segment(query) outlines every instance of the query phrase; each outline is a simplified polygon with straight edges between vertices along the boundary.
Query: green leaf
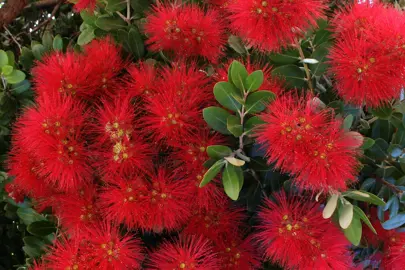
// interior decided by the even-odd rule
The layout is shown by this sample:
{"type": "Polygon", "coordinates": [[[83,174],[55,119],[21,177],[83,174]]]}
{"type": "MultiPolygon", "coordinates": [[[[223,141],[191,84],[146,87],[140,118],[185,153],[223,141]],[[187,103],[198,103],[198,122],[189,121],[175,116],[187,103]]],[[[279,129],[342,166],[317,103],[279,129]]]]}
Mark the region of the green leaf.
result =
{"type": "Polygon", "coordinates": [[[361,238],[362,234],[362,225],[359,217],[355,216],[354,216],[350,225],[347,229],[344,229],[344,234],[346,237],[353,245],[358,246],[360,243],[361,238]]]}
{"type": "Polygon", "coordinates": [[[35,236],[27,236],[23,238],[23,241],[25,245],[35,249],[41,252],[41,249],[45,246],[45,242],[43,241],[39,238],[35,236]]]}
{"type": "Polygon", "coordinates": [[[363,211],[362,209],[355,205],[354,204],[353,208],[355,216],[355,217],[359,217],[370,229],[371,230],[376,234],[377,234],[374,227],[372,225],[370,221],[363,211]]]}
{"type": "Polygon", "coordinates": [[[14,94],[19,95],[30,89],[30,84],[28,80],[23,80],[23,81],[17,84],[13,85],[13,88],[11,89],[14,94]]]}
{"type": "Polygon", "coordinates": [[[244,129],[246,134],[248,135],[253,134],[255,128],[260,125],[265,124],[266,122],[262,120],[260,116],[254,116],[250,118],[249,118],[244,125],[244,129]]]}
{"type": "Polygon", "coordinates": [[[81,19],[82,17],[83,22],[89,26],[95,26],[95,24],[97,17],[90,13],[86,10],[82,10],[80,13],[81,19]]]}
{"type": "Polygon", "coordinates": [[[5,76],[5,80],[6,79],[8,83],[12,84],[16,84],[22,82],[25,78],[26,77],[25,73],[19,70],[13,70],[10,75],[5,76]]]}
{"type": "Polygon", "coordinates": [[[8,65],[4,65],[1,69],[2,74],[5,75],[10,75],[13,71],[13,66],[8,65]]]}
{"type": "Polygon", "coordinates": [[[39,257],[41,255],[41,251],[35,248],[28,246],[23,246],[22,248],[25,253],[30,257],[32,258],[39,257]]]}
{"type": "Polygon", "coordinates": [[[337,194],[332,194],[323,210],[323,212],[322,214],[324,219],[327,219],[331,217],[335,211],[339,197],[339,195],[337,194]]]}
{"type": "Polygon", "coordinates": [[[339,214],[339,224],[342,229],[347,229],[350,225],[353,219],[353,206],[351,203],[347,203],[343,205],[341,210],[339,214]]]}
{"type": "Polygon", "coordinates": [[[126,7],[126,0],[108,0],[107,3],[106,10],[112,13],[115,12],[124,10],[126,7]]]}
{"type": "Polygon", "coordinates": [[[42,44],[43,44],[46,51],[51,51],[52,49],[53,42],[53,38],[52,34],[48,31],[46,31],[42,37],[42,44]]]}
{"type": "Polygon", "coordinates": [[[262,90],[248,95],[246,102],[246,113],[251,113],[251,114],[260,112],[264,110],[270,102],[274,100],[275,99],[275,95],[274,93],[269,91],[262,90]]]}
{"type": "Polygon", "coordinates": [[[238,198],[244,182],[243,173],[241,167],[237,167],[232,165],[228,163],[225,168],[222,175],[222,180],[225,192],[231,199],[236,201],[238,198]]]}
{"type": "Polygon", "coordinates": [[[233,84],[239,89],[242,90],[244,89],[244,84],[248,75],[248,73],[244,65],[241,63],[235,60],[231,63],[230,72],[231,70],[231,76],[233,84]]]}
{"type": "Polygon", "coordinates": [[[7,53],[3,50],[0,50],[0,68],[8,64],[8,57],[7,53]]]}
{"type": "Polygon", "coordinates": [[[311,57],[316,59],[320,62],[311,66],[311,70],[314,76],[320,76],[324,74],[329,66],[330,65],[326,63],[328,52],[329,54],[329,49],[330,43],[323,43],[315,49],[316,50],[312,53],[311,57]]]}
{"type": "Polygon", "coordinates": [[[348,114],[344,120],[343,124],[343,128],[347,131],[350,130],[351,127],[353,123],[354,118],[352,114],[349,114],[349,116],[348,114]]]}
{"type": "Polygon", "coordinates": [[[41,60],[41,59],[43,55],[46,51],[46,48],[41,44],[34,44],[32,47],[32,52],[34,56],[37,60],[41,60]]]}
{"type": "Polygon", "coordinates": [[[242,109],[242,105],[234,98],[238,96],[238,89],[236,89],[234,85],[228,82],[219,82],[215,84],[214,89],[214,95],[216,99],[220,104],[226,108],[235,112],[242,109]]]}
{"type": "Polygon", "coordinates": [[[15,56],[13,52],[11,51],[6,51],[8,58],[8,65],[12,66],[13,68],[15,65],[15,56]]]}
{"type": "Polygon", "coordinates": [[[17,213],[18,217],[22,220],[25,225],[29,225],[34,222],[46,220],[45,217],[36,212],[34,209],[30,208],[18,208],[17,213]]]}
{"type": "Polygon", "coordinates": [[[212,146],[208,146],[206,151],[207,151],[208,156],[214,159],[221,159],[225,157],[230,156],[232,153],[232,149],[226,146],[220,145],[210,145],[212,146]]]}
{"type": "Polygon", "coordinates": [[[252,92],[258,90],[263,83],[264,77],[263,71],[262,70],[258,70],[253,72],[246,78],[246,88],[248,92],[252,92]]]}
{"type": "Polygon", "coordinates": [[[61,36],[60,35],[56,35],[53,40],[53,49],[56,51],[62,51],[63,49],[63,41],[61,36]]]}
{"type": "Polygon", "coordinates": [[[227,135],[232,134],[228,131],[227,126],[227,119],[231,114],[225,110],[221,108],[212,106],[212,107],[205,108],[203,111],[203,117],[204,119],[210,127],[219,132],[227,135]]]}
{"type": "Polygon", "coordinates": [[[22,50],[19,60],[19,61],[25,70],[30,70],[33,64],[33,62],[35,59],[35,58],[31,50],[26,47],[23,47],[22,50]]]}
{"type": "Polygon", "coordinates": [[[128,33],[128,39],[129,47],[130,51],[135,58],[136,60],[141,58],[143,57],[145,53],[145,49],[144,42],[138,28],[134,27],[132,27],[128,33]]]}
{"type": "Polygon", "coordinates": [[[92,41],[95,37],[94,30],[94,28],[90,27],[88,28],[87,28],[81,32],[78,38],[78,42],[77,40],[78,45],[82,46],[87,44],[92,41]]]}
{"type": "Polygon", "coordinates": [[[233,35],[230,35],[228,39],[228,45],[238,53],[244,55],[248,53],[245,47],[241,38],[237,36],[233,35]]]}
{"type": "Polygon", "coordinates": [[[32,223],[27,227],[27,231],[33,235],[38,236],[46,236],[56,231],[56,228],[54,224],[50,222],[45,220],[46,221],[37,221],[32,223]]]}
{"type": "Polygon", "coordinates": [[[369,122],[363,119],[359,119],[361,120],[359,121],[362,128],[365,129],[370,129],[370,124],[368,123],[369,122]]]}
{"type": "Polygon", "coordinates": [[[299,53],[297,50],[289,50],[278,54],[276,53],[271,53],[269,57],[271,61],[277,64],[281,64],[284,65],[297,63],[300,60],[299,53]]]}
{"type": "Polygon", "coordinates": [[[242,127],[240,118],[234,115],[229,115],[227,119],[227,129],[236,137],[238,137],[242,135],[243,131],[243,127],[242,127]]]}
{"type": "Polygon", "coordinates": [[[323,29],[317,31],[315,35],[314,42],[313,40],[314,45],[319,45],[329,41],[331,34],[331,32],[327,30],[323,29]]]}
{"type": "Polygon", "coordinates": [[[98,17],[95,22],[95,25],[99,28],[106,31],[110,31],[118,29],[123,28],[127,25],[125,21],[120,18],[118,18],[106,16],[103,15],[103,16],[98,17]]]}
{"type": "Polygon", "coordinates": [[[387,151],[389,147],[388,143],[384,140],[380,138],[377,138],[375,141],[374,145],[369,149],[369,152],[373,155],[370,157],[382,160],[388,158],[389,156],[387,152],[387,151]]]}
{"type": "Polygon", "coordinates": [[[353,191],[348,191],[341,194],[345,197],[347,197],[358,201],[362,201],[370,203],[376,205],[380,206],[384,206],[385,204],[385,202],[377,196],[372,193],[371,193],[364,191],[355,190],[353,191]]]}
{"type": "Polygon", "coordinates": [[[306,85],[305,72],[295,65],[284,65],[286,66],[281,66],[276,68],[272,70],[272,75],[286,80],[286,82],[290,88],[302,88],[306,85]]]}
{"type": "Polygon", "coordinates": [[[364,137],[363,143],[361,147],[364,150],[371,148],[374,144],[376,142],[372,139],[367,137],[364,137]]]}
{"type": "Polygon", "coordinates": [[[201,188],[208,184],[208,183],[212,181],[215,177],[221,170],[226,163],[226,161],[222,159],[217,161],[207,170],[199,186],[201,188]]]}
{"type": "Polygon", "coordinates": [[[142,14],[145,10],[149,8],[149,4],[150,4],[149,0],[130,0],[130,3],[133,10],[135,14],[142,14]]]}
{"type": "Polygon", "coordinates": [[[374,115],[381,119],[388,120],[389,120],[393,112],[393,107],[392,109],[391,105],[387,104],[387,105],[382,106],[378,108],[372,109],[371,110],[371,111],[373,114],[374,115]]]}
{"type": "Polygon", "coordinates": [[[397,228],[405,224],[405,213],[400,213],[396,215],[383,223],[382,222],[382,227],[387,230],[389,230],[397,228]]]}

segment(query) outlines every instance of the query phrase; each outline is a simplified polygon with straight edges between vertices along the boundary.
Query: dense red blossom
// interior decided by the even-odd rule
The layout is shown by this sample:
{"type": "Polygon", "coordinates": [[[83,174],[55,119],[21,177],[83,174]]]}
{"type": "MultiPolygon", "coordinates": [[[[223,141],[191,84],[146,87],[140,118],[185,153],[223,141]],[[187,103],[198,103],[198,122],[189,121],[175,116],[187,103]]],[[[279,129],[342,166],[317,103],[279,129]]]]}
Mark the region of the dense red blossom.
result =
{"type": "Polygon", "coordinates": [[[140,264],[144,257],[141,245],[140,240],[132,236],[126,235],[122,236],[119,231],[119,226],[114,226],[108,223],[103,222],[96,224],[87,230],[85,239],[88,243],[84,248],[84,252],[92,259],[87,262],[89,269],[110,270],[135,269],[140,269],[140,264]]]}
{"type": "Polygon", "coordinates": [[[214,252],[210,242],[202,237],[194,236],[185,237],[180,235],[180,238],[172,242],[167,241],[161,244],[160,248],[152,253],[147,264],[147,269],[154,269],[158,270],[165,269],[182,269],[215,270],[220,269],[221,265],[214,252]]]}
{"type": "Polygon", "coordinates": [[[58,196],[57,202],[58,206],[55,211],[60,220],[61,224],[69,233],[73,235],[82,233],[85,229],[93,224],[101,218],[99,208],[96,202],[96,193],[97,191],[95,186],[85,186],[80,189],[76,192],[72,194],[65,194],[58,196]]]}
{"type": "Polygon", "coordinates": [[[47,182],[64,191],[73,190],[83,183],[88,182],[91,172],[88,162],[88,152],[81,137],[83,126],[87,114],[82,104],[68,97],[64,98],[56,95],[44,96],[38,99],[38,105],[27,109],[24,114],[18,121],[16,125],[15,138],[24,153],[28,152],[33,155],[40,166],[36,166],[38,176],[43,177],[47,182]]]}
{"type": "Polygon", "coordinates": [[[228,234],[215,241],[215,245],[214,249],[218,255],[220,262],[221,267],[218,269],[225,270],[254,270],[260,268],[260,256],[257,251],[252,244],[252,239],[249,237],[245,239],[241,239],[237,232],[228,232],[228,234]]]}
{"type": "Polygon", "coordinates": [[[103,189],[99,195],[99,205],[106,220],[116,223],[124,223],[128,228],[133,228],[140,225],[143,220],[144,215],[146,214],[143,205],[144,199],[148,194],[148,190],[143,178],[139,176],[130,180],[126,180],[116,177],[112,183],[103,189]]]}
{"type": "Polygon", "coordinates": [[[4,190],[8,195],[11,198],[17,203],[21,203],[24,202],[24,201],[26,194],[25,192],[20,186],[13,183],[8,183],[4,186],[4,190]]]}
{"type": "Polygon", "coordinates": [[[208,146],[217,145],[222,145],[226,144],[225,138],[221,134],[211,132],[208,128],[203,128],[201,127],[196,133],[191,135],[184,138],[184,140],[178,142],[174,147],[174,151],[172,155],[173,159],[180,161],[188,168],[200,167],[203,163],[209,159],[207,152],[208,146]]]}
{"type": "Polygon", "coordinates": [[[358,149],[362,143],[362,136],[354,132],[346,132],[341,129],[342,122],[334,119],[331,111],[317,107],[317,104],[312,96],[299,97],[294,94],[286,94],[269,105],[269,112],[262,114],[262,119],[266,122],[257,131],[257,139],[266,149],[266,155],[270,163],[274,163],[276,167],[295,176],[295,181],[298,186],[315,190],[346,189],[348,183],[356,181],[358,149]]]}
{"type": "Polygon", "coordinates": [[[188,182],[181,179],[179,175],[176,175],[167,168],[159,168],[157,173],[151,177],[151,184],[148,185],[148,193],[142,202],[140,202],[145,212],[144,218],[140,225],[142,229],[151,231],[160,232],[164,230],[171,231],[181,228],[191,215],[192,189],[188,182]]]}
{"type": "Polygon", "coordinates": [[[242,227],[242,222],[245,218],[245,216],[240,208],[229,207],[229,203],[227,199],[215,205],[210,205],[210,209],[204,209],[194,210],[190,219],[186,227],[184,228],[183,233],[187,235],[202,235],[211,240],[214,241],[218,240],[222,235],[225,235],[230,232],[236,231],[242,227]]]}
{"type": "Polygon", "coordinates": [[[138,96],[143,95],[147,96],[152,95],[157,92],[157,90],[159,83],[159,68],[152,65],[154,64],[144,62],[140,62],[137,64],[131,65],[127,70],[129,74],[127,78],[127,87],[131,96],[138,96]]]}
{"type": "Polygon", "coordinates": [[[159,93],[151,97],[147,97],[144,110],[148,113],[142,119],[145,126],[145,131],[151,135],[153,141],[157,143],[163,141],[170,145],[175,146],[198,131],[200,127],[205,125],[202,115],[202,110],[212,99],[212,93],[209,88],[207,83],[208,81],[206,75],[198,70],[195,64],[180,63],[172,68],[165,68],[162,72],[162,82],[159,86],[159,93]]]}
{"type": "MultiPolygon", "coordinates": [[[[264,79],[262,84],[259,90],[267,90],[272,92],[277,95],[283,93],[283,81],[278,78],[273,78],[271,74],[272,68],[269,64],[267,64],[260,62],[254,62],[250,59],[245,61],[241,61],[244,65],[249,74],[257,70],[262,70],[264,75],[264,79]]],[[[228,81],[228,71],[229,67],[233,60],[232,60],[221,68],[217,69],[214,78],[215,82],[228,81]]]]}
{"type": "Polygon", "coordinates": [[[68,52],[64,54],[60,53],[56,53],[45,56],[42,61],[37,63],[37,64],[32,70],[33,78],[35,86],[34,90],[40,95],[60,93],[62,95],[85,97],[89,97],[93,96],[96,89],[94,89],[92,84],[88,79],[88,75],[91,71],[88,64],[83,61],[83,55],[80,55],[73,52],[68,52]]]}
{"type": "Polygon", "coordinates": [[[120,71],[126,67],[126,63],[121,59],[121,48],[115,44],[112,38],[108,37],[103,39],[96,39],[84,47],[84,56],[82,60],[84,63],[88,64],[91,71],[89,74],[89,80],[98,93],[95,93],[98,98],[102,93],[113,94],[113,91],[118,88],[117,85],[119,81],[117,77],[120,73],[120,71]]]}
{"type": "Polygon", "coordinates": [[[265,253],[266,257],[288,269],[349,269],[351,264],[352,258],[347,249],[349,244],[340,230],[332,224],[330,220],[323,218],[318,204],[297,198],[288,199],[284,193],[279,193],[275,195],[274,201],[266,198],[265,205],[259,213],[260,224],[258,227],[260,231],[255,236],[265,253]]]}
{"type": "Polygon", "coordinates": [[[79,250],[80,248],[80,241],[77,237],[69,239],[65,236],[62,236],[53,243],[53,245],[48,252],[50,255],[46,255],[44,259],[47,263],[45,269],[61,270],[72,269],[89,269],[86,264],[86,258],[85,254],[81,254],[79,250]]]}
{"type": "Polygon", "coordinates": [[[203,57],[212,62],[217,62],[222,53],[223,48],[226,43],[226,37],[224,34],[224,24],[221,20],[217,11],[209,9],[205,11],[196,5],[181,5],[162,4],[154,7],[153,12],[148,15],[145,30],[150,39],[146,42],[150,45],[151,50],[156,51],[163,50],[173,52],[177,57],[199,56],[203,57]]]}
{"type": "Polygon", "coordinates": [[[339,95],[347,102],[357,105],[363,105],[364,103],[372,107],[376,107],[393,99],[399,96],[404,80],[403,68],[404,64],[404,58],[398,57],[398,53],[390,46],[385,46],[387,40],[381,39],[382,46],[378,46],[373,42],[361,38],[356,40],[350,36],[344,36],[336,42],[335,46],[331,49],[329,57],[331,66],[330,71],[334,74],[337,81],[336,85],[339,95]]]}
{"type": "Polygon", "coordinates": [[[95,8],[96,4],[96,0],[79,0],[74,6],[75,10],[80,11],[87,9],[91,10],[92,12],[95,8]]]}
{"type": "Polygon", "coordinates": [[[405,262],[405,234],[403,233],[398,233],[392,236],[391,236],[389,240],[385,243],[383,261],[382,259],[381,265],[382,269],[399,270],[403,269],[405,262]]]}
{"type": "Polygon", "coordinates": [[[235,1],[230,1],[226,9],[232,14],[229,18],[231,23],[230,27],[233,32],[247,41],[251,45],[262,51],[278,51],[281,47],[285,47],[295,42],[296,38],[303,35],[310,25],[315,25],[317,19],[323,16],[323,10],[327,8],[326,1],[320,0],[308,0],[292,1],[270,0],[263,1],[247,0],[239,0],[235,1]]]}

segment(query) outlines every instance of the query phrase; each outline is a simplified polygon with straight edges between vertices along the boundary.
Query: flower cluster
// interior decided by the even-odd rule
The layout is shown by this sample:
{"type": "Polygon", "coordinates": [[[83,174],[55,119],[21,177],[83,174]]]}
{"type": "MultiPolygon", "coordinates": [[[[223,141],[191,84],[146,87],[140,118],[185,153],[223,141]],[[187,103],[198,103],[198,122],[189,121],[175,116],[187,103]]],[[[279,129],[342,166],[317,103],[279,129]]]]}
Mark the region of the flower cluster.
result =
{"type": "Polygon", "coordinates": [[[333,113],[329,110],[321,108],[316,98],[309,95],[301,97],[293,93],[287,93],[269,105],[269,112],[263,113],[261,117],[265,122],[257,132],[257,139],[266,149],[266,154],[270,163],[274,163],[275,167],[294,176],[297,186],[315,191],[345,190],[348,184],[356,181],[358,149],[362,143],[362,136],[355,132],[348,132],[343,130],[341,120],[335,119],[333,113]]]}
{"type": "Polygon", "coordinates": [[[377,1],[371,4],[367,3],[356,3],[338,13],[333,22],[335,30],[336,44],[331,50],[329,55],[331,67],[330,71],[334,74],[337,82],[336,86],[339,94],[345,101],[357,105],[367,105],[373,107],[379,106],[399,96],[404,80],[403,66],[405,65],[404,50],[404,25],[405,21],[403,15],[392,7],[386,7],[377,1]]]}
{"type": "Polygon", "coordinates": [[[276,261],[286,269],[351,269],[352,257],[347,249],[348,243],[340,230],[332,224],[330,220],[323,219],[320,207],[317,203],[302,201],[299,197],[287,198],[285,193],[279,193],[274,196],[274,200],[266,199],[265,206],[259,213],[259,217],[260,223],[259,228],[260,232],[255,237],[261,242],[261,246],[264,250],[265,256],[274,261],[276,261]]]}
{"type": "Polygon", "coordinates": [[[245,217],[241,209],[233,207],[217,184],[217,179],[205,189],[198,188],[206,169],[203,164],[209,158],[206,152],[207,146],[225,143],[221,135],[211,132],[203,121],[202,109],[213,102],[212,83],[205,73],[199,70],[195,62],[178,61],[170,67],[155,66],[145,62],[128,66],[126,62],[121,60],[121,50],[109,38],[94,41],[85,47],[82,53],[70,52],[63,54],[59,52],[48,55],[34,69],[35,90],[37,94],[36,105],[27,108],[15,124],[13,140],[13,149],[9,161],[10,174],[16,177],[7,190],[17,199],[22,201],[26,195],[34,199],[34,206],[39,211],[50,208],[59,221],[61,235],[43,259],[41,269],[139,269],[147,251],[143,248],[138,236],[121,233],[121,223],[127,231],[136,229],[141,233],[180,233],[179,237],[169,239],[151,253],[145,263],[152,269],[185,269],[192,268],[211,269],[256,269],[260,262],[250,238],[246,236],[242,224],[245,217]]]}

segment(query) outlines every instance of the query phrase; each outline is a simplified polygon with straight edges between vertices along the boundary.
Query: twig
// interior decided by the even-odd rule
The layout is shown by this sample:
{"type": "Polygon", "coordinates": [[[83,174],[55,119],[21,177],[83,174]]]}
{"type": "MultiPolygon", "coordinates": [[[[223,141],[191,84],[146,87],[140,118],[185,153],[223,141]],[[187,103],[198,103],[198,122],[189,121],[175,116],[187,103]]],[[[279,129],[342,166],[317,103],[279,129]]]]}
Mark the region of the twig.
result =
{"type": "Polygon", "coordinates": [[[51,16],[49,16],[46,20],[42,22],[38,25],[32,29],[30,33],[33,33],[37,31],[43,27],[46,27],[47,25],[52,19],[55,15],[56,13],[59,9],[64,0],[59,0],[57,4],[52,11],[51,16]]]}
{"type": "MultiPolygon", "coordinates": [[[[303,63],[304,68],[306,75],[306,79],[309,87],[312,93],[314,93],[314,89],[313,87],[312,80],[310,72],[308,65],[304,62],[303,63]]],[[[301,60],[304,60],[305,58],[305,56],[302,49],[299,41],[297,39],[296,41],[296,46],[299,52],[301,60]]]]}
{"type": "Polygon", "coordinates": [[[366,122],[368,122],[370,124],[376,121],[377,119],[378,121],[378,117],[374,117],[370,119],[366,122]]]}
{"type": "Polygon", "coordinates": [[[388,187],[393,191],[400,197],[401,197],[404,192],[404,191],[400,189],[396,186],[390,183],[384,179],[380,177],[376,176],[375,179],[388,187]]]}
{"type": "Polygon", "coordinates": [[[21,53],[22,50],[22,47],[20,43],[18,42],[14,36],[8,29],[5,25],[4,28],[5,30],[12,39],[14,42],[18,47],[21,53]]]}
{"type": "Polygon", "coordinates": [[[131,20],[131,11],[130,7],[131,8],[130,4],[130,0],[126,0],[127,4],[127,15],[126,20],[127,18],[127,23],[130,24],[131,20]]]}
{"type": "Polygon", "coordinates": [[[40,0],[42,1],[37,1],[32,3],[25,7],[25,9],[34,8],[34,7],[37,8],[37,9],[50,7],[55,5],[60,1],[58,0],[40,0]]]}

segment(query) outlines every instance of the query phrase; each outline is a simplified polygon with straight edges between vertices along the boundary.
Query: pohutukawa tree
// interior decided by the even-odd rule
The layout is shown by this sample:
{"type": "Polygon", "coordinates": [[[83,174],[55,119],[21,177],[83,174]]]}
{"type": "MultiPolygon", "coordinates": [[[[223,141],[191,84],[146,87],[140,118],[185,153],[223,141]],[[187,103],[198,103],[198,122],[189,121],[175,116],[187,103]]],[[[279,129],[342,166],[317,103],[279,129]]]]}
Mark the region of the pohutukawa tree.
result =
{"type": "MultiPolygon", "coordinates": [[[[153,269],[247,270],[252,269],[404,269],[405,259],[405,107],[403,99],[405,82],[405,17],[399,5],[375,1],[284,0],[177,1],[148,3],[144,1],[98,1],[78,0],[73,7],[83,20],[78,38],[68,41],[54,36],[50,50],[41,51],[30,71],[35,101],[21,110],[12,128],[11,146],[7,162],[6,200],[15,207],[19,218],[27,227],[24,250],[29,258],[24,269],[53,269],[57,270],[98,269],[104,270],[153,269]]],[[[0,63],[4,91],[16,83],[18,65],[8,52],[0,51],[0,63]]],[[[39,44],[33,43],[32,51],[25,46],[19,58],[22,66],[29,53],[36,56],[39,44]]]]}

